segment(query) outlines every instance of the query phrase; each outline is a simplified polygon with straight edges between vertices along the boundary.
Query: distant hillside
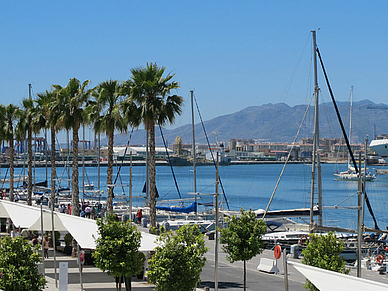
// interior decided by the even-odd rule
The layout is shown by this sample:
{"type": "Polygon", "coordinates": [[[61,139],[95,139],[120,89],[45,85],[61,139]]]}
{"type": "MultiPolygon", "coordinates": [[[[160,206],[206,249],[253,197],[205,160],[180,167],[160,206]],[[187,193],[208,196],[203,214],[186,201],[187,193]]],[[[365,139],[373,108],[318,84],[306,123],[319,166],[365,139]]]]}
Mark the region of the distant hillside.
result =
{"type": "MultiPolygon", "coordinates": [[[[204,125],[211,143],[215,143],[216,137],[215,132],[219,142],[227,142],[232,138],[236,139],[251,138],[257,140],[276,142],[290,142],[294,139],[301,122],[307,106],[305,105],[299,105],[291,107],[283,103],[273,104],[269,103],[261,106],[252,106],[231,114],[218,117],[212,119],[204,122],[204,125]]],[[[364,100],[353,103],[352,142],[363,142],[367,134],[370,140],[373,138],[374,126],[375,124],[377,134],[388,133],[388,105],[384,104],[376,104],[368,100],[364,100]]],[[[332,138],[337,137],[342,137],[338,120],[334,110],[334,106],[330,103],[325,103],[319,106],[320,112],[320,137],[332,138]]],[[[181,136],[183,143],[191,143],[192,136],[191,125],[189,124],[170,130],[163,129],[163,134],[168,145],[173,144],[177,136],[181,136]]],[[[314,106],[311,106],[307,115],[299,137],[312,137],[314,122],[314,106]]],[[[349,102],[339,102],[338,105],[346,131],[349,131],[349,102]]],[[[136,130],[132,136],[131,144],[145,144],[145,134],[144,130],[136,130]]],[[[202,144],[206,144],[206,139],[201,124],[196,124],[195,128],[196,142],[202,144]]],[[[115,145],[122,145],[127,143],[128,135],[115,135],[115,145]]],[[[164,145],[160,135],[159,128],[156,128],[157,137],[156,138],[157,145],[164,145]]],[[[106,139],[102,142],[106,144],[106,139]]]]}

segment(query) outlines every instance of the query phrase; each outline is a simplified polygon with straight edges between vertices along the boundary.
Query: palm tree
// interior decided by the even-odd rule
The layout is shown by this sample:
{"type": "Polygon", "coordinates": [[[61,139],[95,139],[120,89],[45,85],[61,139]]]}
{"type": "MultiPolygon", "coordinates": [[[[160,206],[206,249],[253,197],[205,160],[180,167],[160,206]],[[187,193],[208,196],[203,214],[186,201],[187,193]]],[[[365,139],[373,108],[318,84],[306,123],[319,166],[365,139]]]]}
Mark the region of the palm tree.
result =
{"type": "MultiPolygon", "coordinates": [[[[107,179],[107,185],[113,185],[113,157],[114,135],[115,130],[119,130],[122,133],[127,131],[127,123],[122,113],[122,101],[119,92],[120,86],[118,80],[110,80],[101,83],[93,89],[92,94],[93,100],[89,101],[89,102],[85,109],[87,120],[94,125],[94,129],[96,133],[100,133],[105,132],[108,139],[108,156],[107,179]]],[[[113,187],[108,186],[107,193],[107,212],[113,212],[113,187]]]]}
{"type": "Polygon", "coordinates": [[[32,206],[32,170],[33,166],[32,139],[33,126],[32,119],[35,112],[34,103],[32,99],[26,98],[22,100],[22,107],[19,111],[19,116],[17,125],[15,129],[16,138],[21,141],[25,139],[27,133],[27,163],[28,167],[27,182],[27,204],[32,206]]]}
{"type": "Polygon", "coordinates": [[[149,187],[150,191],[149,195],[150,219],[151,226],[156,227],[156,180],[155,157],[155,124],[162,126],[168,123],[173,123],[175,119],[176,115],[180,115],[182,111],[181,107],[184,101],[182,97],[177,95],[170,95],[171,91],[180,87],[179,82],[171,81],[175,74],[168,74],[165,78],[163,75],[165,71],[165,67],[158,67],[156,63],[147,63],[146,68],[139,68],[131,69],[132,77],[123,84],[123,92],[128,93],[128,99],[138,106],[140,117],[139,121],[143,123],[149,135],[149,148],[150,152],[149,163],[149,187]]]}
{"type": "Polygon", "coordinates": [[[72,215],[79,216],[79,186],[78,153],[79,135],[78,133],[80,126],[84,121],[84,109],[83,107],[88,98],[88,92],[85,91],[87,86],[91,80],[87,80],[82,83],[76,78],[71,78],[67,86],[62,88],[60,85],[52,85],[57,91],[57,97],[52,108],[54,111],[58,113],[57,120],[57,124],[62,128],[68,130],[72,129],[73,135],[73,139],[72,144],[73,148],[72,153],[72,215]]]}
{"type": "Polygon", "coordinates": [[[36,108],[36,113],[34,117],[35,119],[34,123],[36,124],[38,129],[45,129],[49,128],[51,137],[51,152],[50,156],[51,170],[51,190],[50,205],[54,205],[55,199],[55,187],[56,169],[55,156],[56,158],[55,144],[56,140],[57,122],[57,115],[55,111],[55,99],[58,92],[52,91],[47,91],[47,90],[43,93],[38,93],[35,102],[37,103],[36,108]]]}
{"type": "Polygon", "coordinates": [[[18,117],[19,113],[19,107],[12,104],[9,104],[9,105],[5,107],[4,114],[4,128],[3,126],[4,134],[4,138],[9,144],[10,152],[9,150],[10,168],[10,182],[9,197],[10,201],[14,201],[14,195],[13,191],[14,187],[14,136],[15,132],[14,131],[15,123],[18,117]]]}

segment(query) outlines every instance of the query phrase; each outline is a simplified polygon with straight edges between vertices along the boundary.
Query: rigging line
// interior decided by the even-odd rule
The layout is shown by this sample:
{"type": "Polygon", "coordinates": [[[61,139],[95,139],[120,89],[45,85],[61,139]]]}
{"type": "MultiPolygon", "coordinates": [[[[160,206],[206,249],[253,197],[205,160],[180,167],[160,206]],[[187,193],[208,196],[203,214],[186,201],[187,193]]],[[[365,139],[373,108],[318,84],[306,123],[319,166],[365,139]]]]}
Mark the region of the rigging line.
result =
{"type": "MultiPolygon", "coordinates": [[[[125,190],[123,184],[123,183],[120,172],[119,171],[120,170],[117,170],[118,172],[117,175],[120,180],[120,185],[122,186],[120,186],[122,189],[122,191],[125,195],[125,190]]],[[[114,162],[114,166],[116,166],[116,169],[120,168],[119,167],[117,163],[117,162],[118,161],[114,162]]],[[[123,157],[123,159],[124,161],[125,154],[123,157]]],[[[122,162],[123,164],[123,160],[122,162]]]]}
{"type": "MultiPolygon", "coordinates": [[[[196,106],[201,122],[202,127],[204,131],[205,137],[207,141],[207,142],[215,168],[217,168],[217,167],[213,152],[211,148],[209,140],[204,124],[199,108],[195,95],[194,98],[196,106]]],[[[229,204],[226,196],[222,182],[220,177],[218,177],[219,182],[221,187],[224,198],[227,205],[228,210],[230,210],[229,204]]]]}
{"type": "Polygon", "coordinates": [[[286,160],[283,166],[283,168],[276,184],[274,190],[272,194],[269,202],[267,206],[263,215],[262,219],[264,219],[268,211],[273,199],[280,182],[281,179],[283,175],[287,164],[291,156],[292,151],[296,143],[298,137],[303,125],[305,119],[309,110],[311,103],[313,99],[311,98],[309,103],[304,114],[303,118],[296,135],[292,144],[291,148],[289,152],[286,160]]]}
{"type": "Polygon", "coordinates": [[[4,176],[4,180],[2,181],[2,185],[1,185],[3,189],[5,183],[6,177],[7,177],[9,168],[7,168],[7,169],[4,176]]]}
{"type": "Polygon", "coordinates": [[[113,199],[114,197],[114,188],[121,170],[122,167],[124,163],[125,156],[131,140],[134,129],[134,127],[133,126],[128,140],[126,146],[123,157],[122,161],[118,169],[118,171],[115,178],[112,188],[112,189],[113,199]]]}
{"type": "Polygon", "coordinates": [[[217,182],[214,182],[209,185],[203,188],[199,191],[197,192],[202,192],[207,189],[214,186],[216,183],[217,182]]]}
{"type": "Polygon", "coordinates": [[[358,194],[357,192],[355,193],[341,201],[335,205],[333,206],[336,207],[337,207],[341,204],[345,202],[353,197],[358,194]]]}
{"type": "Polygon", "coordinates": [[[309,35],[306,41],[305,45],[299,58],[295,68],[290,77],[282,94],[281,98],[281,102],[284,102],[289,92],[290,88],[300,64],[308,43],[310,42],[311,35],[309,32],[309,35]]]}
{"type": "Polygon", "coordinates": [[[173,167],[171,163],[170,156],[168,152],[168,149],[165,140],[162,130],[161,126],[159,124],[159,127],[161,135],[166,152],[169,164],[173,177],[178,194],[181,200],[182,198],[178,185],[174,171],[173,167]]]}
{"type": "MultiPolygon", "coordinates": [[[[356,172],[358,175],[359,171],[355,159],[345,130],[335,99],[328,78],[318,47],[316,49],[320,62],[325,78],[330,94],[340,125],[344,136],[349,153],[356,172]]],[[[375,225],[375,229],[379,229],[377,222],[370,203],[369,199],[365,190],[365,187],[363,183],[362,188],[362,190],[365,195],[365,201],[367,205],[369,213],[371,214],[373,220],[375,225]]]]}
{"type": "MultiPolygon", "coordinates": [[[[61,183],[60,180],[63,179],[65,172],[67,172],[68,176],[68,178],[70,178],[70,174],[68,164],[69,155],[67,155],[67,156],[64,167],[63,168],[62,175],[60,179],[58,175],[56,170],[56,177],[54,178],[58,179],[58,186],[61,187],[61,183]]],[[[56,134],[55,138],[61,153],[62,148],[59,142],[58,137],[56,134]]]]}
{"type": "Polygon", "coordinates": [[[125,194],[125,190],[123,185],[124,185],[121,175],[122,174],[119,175],[120,183],[122,186],[121,186],[124,196],[125,194]]]}

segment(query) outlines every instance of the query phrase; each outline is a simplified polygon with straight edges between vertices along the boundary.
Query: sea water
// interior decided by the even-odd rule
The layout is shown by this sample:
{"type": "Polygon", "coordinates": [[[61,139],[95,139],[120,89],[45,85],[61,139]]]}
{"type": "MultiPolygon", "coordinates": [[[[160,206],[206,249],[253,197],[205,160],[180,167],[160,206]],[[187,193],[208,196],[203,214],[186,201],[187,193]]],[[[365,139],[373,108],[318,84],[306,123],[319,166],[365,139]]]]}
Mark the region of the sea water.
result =
{"type": "MultiPolygon", "coordinates": [[[[266,208],[283,168],[283,164],[252,164],[248,165],[228,165],[219,167],[220,183],[220,199],[223,209],[237,210],[241,208],[254,210],[266,208]]],[[[322,181],[323,207],[330,207],[337,206],[337,209],[323,209],[323,225],[357,229],[357,209],[341,209],[341,207],[350,208],[357,206],[357,182],[351,181],[335,181],[333,174],[334,170],[346,171],[346,164],[336,168],[331,164],[322,164],[322,181]]],[[[273,199],[270,210],[277,210],[310,207],[311,187],[311,165],[305,164],[290,164],[286,168],[273,199]]],[[[156,182],[159,196],[159,206],[180,205],[177,201],[168,203],[164,201],[174,199],[193,199],[194,186],[193,167],[179,167],[157,166],[156,182]]],[[[386,204],[388,200],[388,175],[379,175],[374,182],[367,182],[366,189],[372,208],[380,228],[385,229],[388,224],[388,216],[386,204]]],[[[216,171],[214,165],[196,167],[197,177],[196,181],[199,202],[214,202],[216,171]]],[[[80,198],[90,199],[87,192],[83,192],[82,183],[84,177],[85,183],[93,182],[95,189],[98,189],[98,180],[100,181],[101,199],[106,199],[107,186],[106,181],[106,167],[100,167],[100,179],[98,177],[98,167],[87,167],[84,174],[81,166],[79,172],[80,198]]],[[[142,207],[145,203],[145,195],[142,191],[146,180],[145,166],[133,166],[132,183],[133,205],[142,207]]],[[[129,196],[129,182],[130,170],[128,166],[123,166],[118,177],[118,167],[114,167],[114,176],[115,184],[124,186],[116,186],[114,190],[116,203],[127,203],[121,196],[129,196]]],[[[57,167],[57,174],[61,187],[68,187],[68,174],[65,168],[57,167]]],[[[35,178],[37,182],[45,180],[46,174],[46,168],[35,168],[35,178]]],[[[370,227],[374,226],[371,216],[365,206],[365,225],[370,227]]],[[[22,174],[19,169],[15,169],[15,175],[22,174]]],[[[47,174],[50,180],[50,167],[47,174]]],[[[192,201],[187,201],[185,205],[189,205],[192,201]]]]}

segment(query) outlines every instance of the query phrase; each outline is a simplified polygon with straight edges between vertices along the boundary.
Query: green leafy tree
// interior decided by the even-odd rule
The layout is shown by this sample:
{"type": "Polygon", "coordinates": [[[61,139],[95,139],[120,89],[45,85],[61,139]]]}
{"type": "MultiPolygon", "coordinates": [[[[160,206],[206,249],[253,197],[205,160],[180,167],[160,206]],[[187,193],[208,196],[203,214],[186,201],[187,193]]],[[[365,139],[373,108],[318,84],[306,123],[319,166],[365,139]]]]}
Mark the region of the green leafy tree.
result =
{"type": "MultiPolygon", "coordinates": [[[[312,266],[328,270],[342,273],[347,274],[350,272],[350,269],[345,268],[345,261],[340,254],[344,249],[344,244],[341,240],[337,238],[335,234],[330,232],[324,235],[316,234],[311,234],[306,248],[302,251],[303,256],[302,263],[312,266]]],[[[306,289],[314,291],[318,290],[310,281],[306,280],[306,284],[304,286],[306,289]]]]}
{"type": "Polygon", "coordinates": [[[172,91],[180,87],[178,82],[172,81],[174,74],[168,74],[165,78],[163,75],[165,71],[165,67],[160,67],[155,63],[150,63],[144,68],[139,68],[131,69],[132,77],[122,84],[122,92],[127,95],[129,100],[135,104],[139,110],[139,119],[137,123],[143,123],[149,135],[149,195],[150,219],[151,226],[156,227],[156,173],[155,162],[156,158],[155,145],[155,125],[163,126],[168,123],[173,123],[175,119],[176,115],[180,115],[182,111],[181,107],[183,103],[183,97],[176,95],[169,95],[172,91]]]}
{"type": "Polygon", "coordinates": [[[264,244],[261,238],[266,230],[266,224],[261,220],[257,220],[255,213],[250,210],[246,212],[241,207],[240,212],[240,218],[234,215],[231,219],[227,219],[228,227],[221,229],[221,237],[220,241],[223,245],[222,250],[227,254],[226,258],[232,263],[236,261],[244,261],[244,290],[246,290],[246,261],[261,253],[264,249],[264,244]]]}
{"type": "Polygon", "coordinates": [[[7,291],[13,291],[30,290],[34,291],[39,290],[43,290],[46,284],[46,281],[43,275],[38,272],[38,264],[40,261],[40,255],[33,250],[29,242],[20,237],[13,239],[9,237],[4,237],[0,242],[0,270],[1,274],[0,281],[0,289],[7,291]]]}
{"type": "Polygon", "coordinates": [[[113,276],[118,277],[125,276],[127,287],[130,287],[131,275],[139,273],[143,264],[143,257],[139,250],[141,239],[141,233],[136,227],[129,222],[119,222],[113,213],[109,213],[106,220],[102,219],[97,220],[97,223],[100,236],[97,240],[96,250],[93,255],[96,267],[104,271],[109,271],[113,276]]]}
{"type": "Polygon", "coordinates": [[[197,225],[189,226],[183,226],[174,233],[170,231],[168,232],[162,232],[158,240],[160,244],[156,249],[154,255],[149,261],[149,270],[147,274],[150,281],[156,285],[156,290],[163,291],[175,290],[186,291],[190,291],[195,289],[200,279],[200,275],[207,259],[204,256],[208,249],[205,245],[203,234],[201,234],[197,225]]]}

